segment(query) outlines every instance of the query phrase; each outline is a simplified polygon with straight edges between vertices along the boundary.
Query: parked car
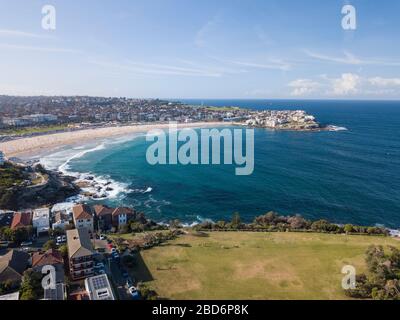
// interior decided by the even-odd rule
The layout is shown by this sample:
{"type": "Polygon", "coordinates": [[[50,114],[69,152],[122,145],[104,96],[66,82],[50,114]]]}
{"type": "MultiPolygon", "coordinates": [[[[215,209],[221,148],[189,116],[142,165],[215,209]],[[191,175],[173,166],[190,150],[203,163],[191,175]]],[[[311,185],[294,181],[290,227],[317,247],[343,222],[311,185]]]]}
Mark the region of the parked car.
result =
{"type": "Polygon", "coordinates": [[[104,269],[105,267],[104,263],[97,263],[95,266],[95,268],[104,269]]]}
{"type": "Polygon", "coordinates": [[[113,254],[118,253],[116,248],[112,247],[114,248],[111,248],[111,253],[113,254]]]}
{"type": "Polygon", "coordinates": [[[67,242],[67,240],[66,235],[61,235],[63,236],[58,236],[56,239],[56,243],[59,245],[67,242]]]}
{"type": "Polygon", "coordinates": [[[27,242],[22,242],[21,245],[22,247],[26,247],[34,245],[33,244],[33,242],[31,241],[25,241],[27,242]]]}
{"type": "Polygon", "coordinates": [[[133,287],[133,280],[129,277],[126,281],[126,285],[128,288],[133,287]]]}
{"type": "Polygon", "coordinates": [[[104,235],[100,235],[100,240],[105,240],[108,238],[104,235]]]}
{"type": "Polygon", "coordinates": [[[112,254],[113,259],[115,260],[119,260],[120,258],[119,254],[115,252],[115,253],[112,254]]]}
{"type": "Polygon", "coordinates": [[[128,290],[132,298],[132,299],[137,300],[141,299],[140,298],[140,294],[136,287],[133,286],[128,289],[128,290]]]}

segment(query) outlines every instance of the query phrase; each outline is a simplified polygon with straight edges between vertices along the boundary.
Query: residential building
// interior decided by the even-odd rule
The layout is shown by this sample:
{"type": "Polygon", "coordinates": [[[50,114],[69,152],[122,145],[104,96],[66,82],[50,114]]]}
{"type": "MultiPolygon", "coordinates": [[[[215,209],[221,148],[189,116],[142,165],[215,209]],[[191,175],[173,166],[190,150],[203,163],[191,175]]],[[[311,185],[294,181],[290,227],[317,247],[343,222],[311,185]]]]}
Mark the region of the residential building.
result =
{"type": "Polygon", "coordinates": [[[0,153],[0,165],[3,165],[5,162],[5,157],[3,152],[1,150],[0,153]]]}
{"type": "Polygon", "coordinates": [[[129,220],[131,220],[134,216],[134,212],[132,209],[124,207],[118,207],[112,212],[112,216],[113,226],[116,227],[120,227],[127,224],[129,220]]]}
{"type": "Polygon", "coordinates": [[[84,289],[79,289],[75,291],[69,293],[69,300],[79,301],[83,301],[90,300],[90,299],[86,290],[84,289]]]}
{"type": "Polygon", "coordinates": [[[94,271],[93,266],[94,253],[88,230],[85,228],[78,228],[80,229],[67,230],[67,240],[68,246],[69,262],[70,274],[73,280],[82,279],[93,275],[94,271]]]}
{"type": "Polygon", "coordinates": [[[0,301],[18,301],[19,299],[19,291],[16,292],[0,296],[0,301]]]}
{"type": "Polygon", "coordinates": [[[11,229],[15,230],[16,229],[22,227],[26,227],[32,225],[32,213],[30,212],[17,212],[16,214],[15,212],[11,225],[11,229]]]}
{"type": "Polygon", "coordinates": [[[77,229],[82,228],[86,228],[91,234],[94,230],[93,215],[90,207],[86,205],[81,204],[73,207],[73,218],[75,226],[77,229]]]}
{"type": "Polygon", "coordinates": [[[18,118],[3,118],[3,124],[10,126],[17,126],[15,127],[33,125],[37,124],[53,122],[57,121],[58,117],[56,115],[46,114],[33,114],[31,115],[26,115],[22,117],[18,118]]]}
{"type": "Polygon", "coordinates": [[[90,300],[115,300],[115,299],[111,285],[106,274],[96,276],[85,279],[85,288],[89,296],[90,300]]]}
{"type": "Polygon", "coordinates": [[[70,223],[70,217],[68,214],[61,211],[58,211],[54,216],[54,222],[52,225],[52,230],[59,229],[65,230],[66,228],[70,223]]]}
{"type": "Polygon", "coordinates": [[[50,265],[54,267],[56,272],[56,283],[64,283],[64,260],[59,250],[51,249],[47,250],[49,251],[43,252],[37,252],[33,253],[32,258],[32,269],[37,272],[42,273],[43,266],[48,266],[50,265]]]}
{"type": "Polygon", "coordinates": [[[114,209],[108,207],[103,205],[96,205],[95,204],[94,209],[96,215],[98,228],[100,230],[107,230],[111,229],[112,225],[112,214],[114,210],[114,209]]]}
{"type": "Polygon", "coordinates": [[[64,283],[57,283],[54,289],[48,288],[49,289],[44,289],[44,296],[43,300],[49,300],[58,301],[62,301],[67,299],[67,295],[66,286],[64,283]]]}
{"type": "Polygon", "coordinates": [[[10,281],[15,284],[20,283],[22,279],[23,273],[28,267],[29,263],[30,255],[22,251],[15,250],[11,250],[5,255],[0,257],[0,283],[10,281]]]}
{"type": "Polygon", "coordinates": [[[4,211],[0,210],[0,228],[5,227],[10,227],[13,219],[14,213],[15,212],[9,211],[4,211]]]}
{"type": "Polygon", "coordinates": [[[40,208],[42,209],[37,209],[33,211],[33,215],[32,222],[34,228],[36,228],[37,236],[44,233],[48,233],[48,232],[50,228],[50,212],[49,208],[40,208]]]}

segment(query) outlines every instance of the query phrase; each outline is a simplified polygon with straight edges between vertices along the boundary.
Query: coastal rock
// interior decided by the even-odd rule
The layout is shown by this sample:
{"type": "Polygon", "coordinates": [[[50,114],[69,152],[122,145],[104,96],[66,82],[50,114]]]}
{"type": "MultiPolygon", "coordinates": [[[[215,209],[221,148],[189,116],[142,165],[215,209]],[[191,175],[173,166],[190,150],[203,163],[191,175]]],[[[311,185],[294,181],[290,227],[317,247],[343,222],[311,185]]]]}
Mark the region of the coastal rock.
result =
{"type": "Polygon", "coordinates": [[[74,183],[75,179],[74,177],[64,176],[56,172],[49,171],[40,167],[32,169],[36,172],[46,178],[46,180],[39,184],[26,184],[22,183],[12,187],[7,190],[0,200],[0,208],[15,210],[19,210],[22,208],[26,208],[26,209],[49,205],[53,205],[60,202],[65,201],[65,199],[79,194],[80,188],[74,183]]]}
{"type": "Polygon", "coordinates": [[[86,181],[81,181],[77,182],[74,184],[80,188],[86,188],[90,187],[90,183],[89,183],[86,181]]]}

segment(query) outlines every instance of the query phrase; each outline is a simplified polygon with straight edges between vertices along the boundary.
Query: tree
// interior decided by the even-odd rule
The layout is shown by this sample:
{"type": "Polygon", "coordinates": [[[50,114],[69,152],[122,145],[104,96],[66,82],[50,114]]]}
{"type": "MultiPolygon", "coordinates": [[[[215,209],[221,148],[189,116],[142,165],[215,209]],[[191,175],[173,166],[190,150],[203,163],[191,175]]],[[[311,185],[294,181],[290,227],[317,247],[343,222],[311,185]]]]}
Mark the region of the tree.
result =
{"type": "Polygon", "coordinates": [[[235,212],[232,217],[231,226],[233,229],[237,229],[240,228],[241,224],[241,218],[239,213],[237,212],[235,212]]]}
{"type": "Polygon", "coordinates": [[[0,285],[0,295],[3,295],[8,293],[14,289],[18,286],[17,283],[10,280],[6,280],[5,282],[1,282],[0,285]]]}
{"type": "Polygon", "coordinates": [[[218,229],[222,230],[226,228],[226,222],[224,221],[218,221],[215,225],[216,229],[218,229]]]}
{"type": "Polygon", "coordinates": [[[347,234],[353,232],[354,230],[353,225],[349,224],[347,224],[344,226],[344,230],[347,234]]]}
{"type": "Polygon", "coordinates": [[[308,223],[302,216],[298,215],[297,215],[293,217],[290,217],[288,220],[289,225],[290,223],[290,228],[292,229],[296,229],[298,230],[307,228],[308,223]]]}
{"type": "Polygon", "coordinates": [[[23,276],[23,280],[21,285],[20,294],[20,299],[23,300],[36,300],[43,296],[43,289],[41,283],[42,277],[41,273],[36,272],[31,269],[29,269],[24,272],[23,276]]]}
{"type": "Polygon", "coordinates": [[[57,246],[54,240],[48,240],[43,246],[43,250],[46,251],[52,249],[56,249],[57,247],[57,246]]]}
{"type": "Polygon", "coordinates": [[[144,232],[145,230],[145,225],[142,224],[142,223],[134,221],[133,220],[130,224],[130,226],[131,232],[138,233],[144,232]]]}
{"type": "Polygon", "coordinates": [[[382,300],[400,300],[400,274],[398,264],[400,252],[397,248],[390,247],[390,253],[386,254],[382,246],[370,246],[366,252],[366,262],[369,272],[369,276],[363,275],[357,276],[356,283],[356,289],[347,291],[346,294],[354,298],[358,298],[382,300]]]}
{"type": "Polygon", "coordinates": [[[338,225],[332,224],[327,221],[322,219],[323,220],[319,220],[312,223],[311,228],[313,230],[319,232],[338,232],[340,229],[338,225]]]}
{"type": "Polygon", "coordinates": [[[37,296],[34,291],[33,288],[29,287],[27,287],[23,289],[20,294],[20,300],[37,300],[37,296]]]}
{"type": "Polygon", "coordinates": [[[30,226],[26,227],[20,227],[14,230],[8,227],[3,227],[0,232],[0,236],[3,240],[8,241],[10,241],[14,243],[19,244],[22,242],[29,240],[32,236],[33,232],[33,228],[30,226]]]}
{"type": "Polygon", "coordinates": [[[61,246],[60,246],[59,250],[61,254],[63,257],[64,258],[68,257],[68,247],[67,245],[63,245],[61,246]]]}
{"type": "Polygon", "coordinates": [[[385,260],[385,254],[384,250],[382,246],[375,246],[371,245],[367,250],[366,253],[366,261],[368,269],[371,273],[375,273],[377,272],[379,267],[385,260]]]}
{"type": "Polygon", "coordinates": [[[181,224],[180,220],[176,219],[175,220],[171,220],[169,224],[170,228],[176,229],[181,228],[182,228],[182,222],[181,224]]]}
{"type": "Polygon", "coordinates": [[[158,297],[156,292],[151,288],[144,284],[140,284],[139,290],[141,295],[144,300],[156,300],[157,298],[158,297]]]}

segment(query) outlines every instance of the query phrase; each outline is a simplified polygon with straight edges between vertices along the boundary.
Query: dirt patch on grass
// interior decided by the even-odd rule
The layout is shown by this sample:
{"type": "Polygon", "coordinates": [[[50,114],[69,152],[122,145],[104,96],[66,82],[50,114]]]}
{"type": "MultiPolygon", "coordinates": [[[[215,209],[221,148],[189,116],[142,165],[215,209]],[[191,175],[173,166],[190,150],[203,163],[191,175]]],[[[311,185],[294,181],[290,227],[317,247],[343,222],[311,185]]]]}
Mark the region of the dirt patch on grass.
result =
{"type": "Polygon", "coordinates": [[[255,279],[266,280],[270,283],[285,287],[290,283],[295,284],[300,286],[302,282],[300,278],[296,274],[295,270],[291,266],[287,265],[278,264],[273,260],[268,261],[256,261],[246,263],[240,262],[235,263],[234,268],[234,272],[233,277],[238,280],[244,280],[255,279]]]}

